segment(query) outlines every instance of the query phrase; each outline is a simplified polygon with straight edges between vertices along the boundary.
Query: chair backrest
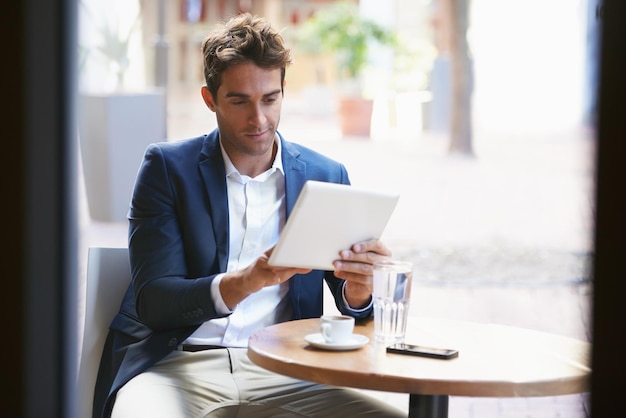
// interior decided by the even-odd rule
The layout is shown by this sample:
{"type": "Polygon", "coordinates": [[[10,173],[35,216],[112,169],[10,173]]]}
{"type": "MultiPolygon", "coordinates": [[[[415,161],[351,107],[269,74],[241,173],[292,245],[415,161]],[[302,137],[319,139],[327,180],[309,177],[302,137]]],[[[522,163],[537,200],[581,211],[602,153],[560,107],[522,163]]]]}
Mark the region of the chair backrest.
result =
{"type": "Polygon", "coordinates": [[[85,321],[82,348],[78,374],[77,395],[77,417],[83,418],[92,417],[93,393],[102,351],[110,324],[119,309],[124,294],[131,280],[128,248],[116,248],[90,247],[88,253],[85,310],[85,321]]]}

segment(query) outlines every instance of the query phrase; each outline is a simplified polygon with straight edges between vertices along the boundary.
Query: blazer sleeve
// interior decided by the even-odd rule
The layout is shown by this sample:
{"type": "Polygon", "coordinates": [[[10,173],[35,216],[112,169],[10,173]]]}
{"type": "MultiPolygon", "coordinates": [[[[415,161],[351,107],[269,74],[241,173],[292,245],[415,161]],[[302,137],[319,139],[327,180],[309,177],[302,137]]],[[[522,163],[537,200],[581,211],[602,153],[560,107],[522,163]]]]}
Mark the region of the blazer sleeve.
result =
{"type": "MultiPolygon", "coordinates": [[[[183,236],[184,227],[178,217],[187,214],[179,201],[181,194],[188,200],[187,206],[202,205],[200,186],[193,185],[193,174],[181,171],[188,161],[177,161],[176,155],[166,156],[163,143],[148,147],[138,173],[129,214],[129,249],[131,261],[132,283],[136,297],[136,309],[140,320],[154,330],[160,330],[198,325],[219,316],[213,304],[210,292],[211,283],[219,271],[214,241],[210,241],[213,234],[207,233],[201,241],[192,244],[203,245],[207,248],[203,256],[203,265],[191,268],[185,254],[185,247],[190,244],[183,236]]],[[[204,210],[202,219],[197,215],[192,215],[185,222],[193,224],[197,217],[198,228],[210,224],[210,215],[204,210]]]]}

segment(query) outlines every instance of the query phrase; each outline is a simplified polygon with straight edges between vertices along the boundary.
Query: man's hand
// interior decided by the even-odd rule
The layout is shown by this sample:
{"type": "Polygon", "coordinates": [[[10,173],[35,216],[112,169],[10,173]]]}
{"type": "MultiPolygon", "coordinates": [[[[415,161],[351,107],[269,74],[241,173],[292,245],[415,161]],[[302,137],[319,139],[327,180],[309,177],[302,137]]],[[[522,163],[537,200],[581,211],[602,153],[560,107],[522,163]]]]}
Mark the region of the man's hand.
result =
{"type": "Polygon", "coordinates": [[[222,279],[219,285],[222,298],[229,309],[233,309],[240,302],[248,296],[260,290],[265,287],[280,284],[288,280],[296,274],[304,274],[309,273],[311,269],[280,267],[270,266],[267,261],[273,250],[273,246],[247,267],[241,270],[227,273],[222,279]]]}
{"type": "Polygon", "coordinates": [[[346,280],[345,296],[351,308],[357,309],[365,306],[370,302],[373,289],[373,263],[391,258],[392,253],[381,240],[370,240],[355,244],[348,250],[344,250],[340,252],[340,259],[334,262],[335,271],[334,273],[336,277],[346,280]]]}

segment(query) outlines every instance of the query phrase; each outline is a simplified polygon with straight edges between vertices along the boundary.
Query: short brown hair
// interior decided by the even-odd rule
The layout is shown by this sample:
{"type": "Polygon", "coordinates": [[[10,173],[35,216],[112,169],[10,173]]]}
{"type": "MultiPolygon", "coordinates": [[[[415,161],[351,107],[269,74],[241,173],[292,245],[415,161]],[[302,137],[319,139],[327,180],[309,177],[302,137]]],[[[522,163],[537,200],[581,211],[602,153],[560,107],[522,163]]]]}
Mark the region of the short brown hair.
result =
{"type": "Polygon", "coordinates": [[[271,25],[266,19],[246,13],[234,17],[217,28],[205,38],[202,44],[202,50],[204,61],[204,76],[207,87],[215,99],[221,82],[221,74],[228,68],[233,65],[249,61],[262,68],[270,69],[281,68],[281,87],[284,80],[286,67],[292,62],[290,51],[285,45],[282,36],[271,25]]]}

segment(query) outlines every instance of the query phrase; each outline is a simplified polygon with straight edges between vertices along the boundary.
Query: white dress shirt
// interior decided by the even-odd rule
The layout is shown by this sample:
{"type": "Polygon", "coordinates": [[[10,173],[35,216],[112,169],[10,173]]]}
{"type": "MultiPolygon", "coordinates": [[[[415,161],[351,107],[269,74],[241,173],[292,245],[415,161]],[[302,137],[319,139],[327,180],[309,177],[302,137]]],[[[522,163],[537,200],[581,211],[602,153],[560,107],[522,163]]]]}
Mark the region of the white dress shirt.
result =
{"type": "MultiPolygon", "coordinates": [[[[227,272],[238,270],[249,265],[266,250],[275,245],[286,221],[285,185],[281,156],[282,152],[280,142],[277,137],[275,141],[277,151],[272,167],[265,172],[253,178],[240,174],[222,147],[222,153],[226,169],[229,219],[229,253],[227,272]]],[[[288,282],[264,288],[241,301],[231,312],[225,304],[218,289],[223,273],[212,282],[212,296],[218,313],[231,315],[205,322],[184,342],[188,344],[202,344],[235,347],[246,347],[250,336],[260,328],[291,319],[291,305],[287,296],[289,288],[288,282]]]]}
{"type": "MultiPolygon", "coordinates": [[[[245,268],[264,252],[276,244],[286,221],[285,183],[282,162],[282,150],[280,140],[276,137],[275,142],[277,149],[276,156],[271,168],[254,178],[240,174],[222,147],[221,148],[226,170],[229,217],[229,253],[227,272],[245,268]]],[[[219,289],[219,285],[224,273],[217,276],[212,283],[211,294],[218,313],[228,316],[207,321],[185,340],[185,344],[213,345],[229,347],[247,347],[249,337],[255,332],[267,326],[290,320],[292,316],[292,307],[288,297],[289,281],[277,285],[266,287],[244,299],[231,312],[224,302],[219,289]]],[[[371,308],[371,300],[369,305],[361,309],[351,309],[355,314],[371,308]]],[[[344,282],[342,289],[342,297],[347,307],[344,282]]]]}

